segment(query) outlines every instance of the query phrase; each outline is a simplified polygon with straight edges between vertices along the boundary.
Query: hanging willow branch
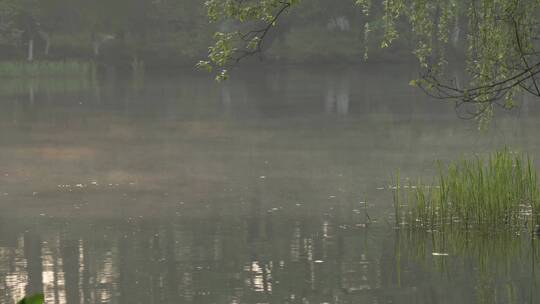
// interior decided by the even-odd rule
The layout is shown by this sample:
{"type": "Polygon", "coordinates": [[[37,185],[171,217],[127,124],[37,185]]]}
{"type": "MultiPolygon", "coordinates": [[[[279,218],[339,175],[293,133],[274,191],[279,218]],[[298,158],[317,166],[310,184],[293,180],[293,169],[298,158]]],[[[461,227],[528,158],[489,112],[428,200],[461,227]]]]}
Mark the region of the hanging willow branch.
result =
{"type": "Polygon", "coordinates": [[[214,22],[222,20],[233,20],[239,22],[243,28],[249,28],[245,31],[238,30],[227,32],[215,32],[214,37],[215,41],[214,45],[209,48],[208,60],[200,61],[197,66],[211,71],[217,68],[221,69],[215,79],[219,81],[228,78],[228,69],[246,57],[250,57],[262,53],[263,49],[263,44],[267,35],[277,23],[280,18],[293,6],[299,3],[300,0],[259,0],[255,1],[243,0],[210,0],[205,3],[210,20],[214,22]]]}
{"type": "MultiPolygon", "coordinates": [[[[367,45],[369,34],[377,26],[382,27],[381,48],[389,47],[404,31],[413,34],[415,46],[413,50],[422,71],[419,78],[410,82],[434,98],[455,102],[456,107],[466,104],[473,104],[477,109],[470,114],[482,122],[489,121],[495,104],[509,109],[514,106],[513,98],[517,93],[524,92],[540,97],[540,53],[537,49],[540,38],[540,1],[534,0],[384,0],[377,2],[370,0],[355,0],[365,16],[365,58],[367,58],[367,45]],[[462,43],[466,55],[465,74],[468,84],[460,85],[456,79],[449,79],[447,51],[455,43],[462,43]],[[459,38],[460,31],[467,33],[459,38]]],[[[208,60],[199,62],[198,66],[211,70],[218,69],[217,80],[226,79],[228,68],[245,58],[262,52],[264,39],[290,9],[301,9],[300,0],[209,0],[206,4],[211,21],[235,20],[241,30],[215,33],[215,44],[209,48],[208,60]]]]}

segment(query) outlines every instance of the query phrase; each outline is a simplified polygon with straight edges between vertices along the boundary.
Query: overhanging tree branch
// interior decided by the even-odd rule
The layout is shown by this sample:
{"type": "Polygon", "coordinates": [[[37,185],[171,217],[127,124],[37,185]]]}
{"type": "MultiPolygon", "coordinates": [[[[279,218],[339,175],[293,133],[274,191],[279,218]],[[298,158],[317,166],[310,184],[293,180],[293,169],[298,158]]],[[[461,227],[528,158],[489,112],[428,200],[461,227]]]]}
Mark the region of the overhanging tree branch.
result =
{"type": "MultiPolygon", "coordinates": [[[[457,107],[467,104],[478,105],[477,110],[474,115],[483,119],[491,114],[494,105],[510,108],[514,106],[513,97],[522,92],[540,97],[540,86],[538,77],[540,73],[540,52],[536,48],[540,30],[540,2],[533,0],[462,0],[440,1],[414,0],[387,0],[377,3],[367,0],[356,0],[366,18],[366,36],[377,23],[383,34],[381,46],[384,48],[397,39],[402,28],[398,28],[396,24],[408,24],[413,35],[416,45],[413,51],[420,63],[421,73],[419,79],[411,81],[428,95],[441,100],[454,102],[457,107]],[[460,38],[465,45],[466,68],[469,84],[462,87],[455,81],[445,81],[448,62],[444,55],[450,39],[455,44],[456,38],[449,39],[450,29],[465,26],[457,21],[467,19],[468,36],[460,38]],[[377,16],[372,12],[381,12],[377,16]]],[[[255,28],[244,32],[236,31],[225,33],[216,33],[216,43],[210,48],[209,60],[200,62],[199,66],[207,68],[221,68],[222,72],[217,76],[218,80],[226,78],[226,70],[246,58],[261,53],[266,36],[289,9],[301,0],[209,0],[207,5],[211,19],[231,19],[239,21],[242,25],[255,28]]]]}

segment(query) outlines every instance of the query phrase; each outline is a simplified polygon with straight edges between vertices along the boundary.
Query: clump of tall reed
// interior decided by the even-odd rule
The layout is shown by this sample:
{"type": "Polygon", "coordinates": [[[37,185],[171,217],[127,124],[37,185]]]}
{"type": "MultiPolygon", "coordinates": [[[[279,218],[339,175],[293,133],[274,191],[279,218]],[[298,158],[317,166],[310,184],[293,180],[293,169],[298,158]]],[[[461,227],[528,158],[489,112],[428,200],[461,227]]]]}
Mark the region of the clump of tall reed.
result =
{"type": "Polygon", "coordinates": [[[0,62],[0,77],[41,77],[45,76],[49,77],[56,76],[92,76],[95,72],[95,64],[91,62],[71,61],[36,61],[32,62],[20,61],[7,61],[5,62],[0,62]]]}
{"type": "Polygon", "coordinates": [[[409,181],[407,185],[402,185],[398,176],[394,198],[396,222],[413,227],[423,227],[429,229],[437,229],[449,226],[456,226],[467,228],[476,226],[489,227],[520,227],[528,223],[538,223],[538,214],[540,210],[540,189],[535,168],[530,157],[519,153],[513,153],[506,149],[486,156],[478,155],[472,159],[464,159],[445,165],[439,163],[438,176],[431,185],[424,184],[420,181],[415,182],[409,181]]]}

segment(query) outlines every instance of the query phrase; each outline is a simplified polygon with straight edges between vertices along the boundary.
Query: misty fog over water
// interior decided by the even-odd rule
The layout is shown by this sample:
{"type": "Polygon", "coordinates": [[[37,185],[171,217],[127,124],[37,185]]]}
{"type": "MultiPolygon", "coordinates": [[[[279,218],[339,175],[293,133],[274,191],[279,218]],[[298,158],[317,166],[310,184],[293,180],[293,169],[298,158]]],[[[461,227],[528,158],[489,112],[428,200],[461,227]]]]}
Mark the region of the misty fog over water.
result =
{"type": "Polygon", "coordinates": [[[142,80],[109,71],[92,80],[64,79],[5,80],[1,83],[0,144],[0,303],[13,303],[28,293],[44,290],[47,303],[477,303],[480,298],[491,303],[508,303],[502,299],[513,298],[517,304],[538,299],[534,269],[534,258],[538,240],[513,240],[511,253],[501,249],[496,237],[481,250],[462,255],[448,247],[448,257],[432,255],[436,245],[428,234],[423,241],[411,242],[392,226],[392,177],[399,168],[402,177],[433,176],[436,160],[448,160],[508,146],[537,155],[540,150],[537,115],[540,109],[537,103],[526,99],[519,100],[519,108],[496,116],[491,129],[480,133],[476,122],[459,119],[452,105],[433,100],[406,84],[417,75],[413,66],[403,65],[366,65],[343,68],[339,66],[240,69],[232,80],[217,84],[205,74],[186,71],[169,74],[146,74],[142,80]],[[500,290],[497,302],[490,300],[492,289],[500,290]]]}

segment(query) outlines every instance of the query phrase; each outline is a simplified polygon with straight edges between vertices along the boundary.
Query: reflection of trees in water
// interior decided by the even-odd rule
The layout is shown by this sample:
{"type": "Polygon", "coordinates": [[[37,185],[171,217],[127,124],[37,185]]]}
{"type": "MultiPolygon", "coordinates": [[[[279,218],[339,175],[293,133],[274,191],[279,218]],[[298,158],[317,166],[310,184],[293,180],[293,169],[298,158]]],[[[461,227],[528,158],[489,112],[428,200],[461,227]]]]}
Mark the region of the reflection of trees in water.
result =
{"type": "Polygon", "coordinates": [[[424,272],[425,276],[421,281],[414,282],[420,287],[433,285],[433,281],[443,277],[445,284],[431,289],[432,298],[437,299],[444,298],[445,290],[459,285],[462,292],[452,294],[450,299],[452,303],[471,301],[465,295],[471,295],[475,303],[535,303],[538,298],[538,275],[536,269],[539,258],[538,246],[539,240],[526,233],[521,236],[514,231],[493,230],[485,231],[473,231],[449,230],[442,232],[408,231],[404,230],[396,234],[396,256],[402,256],[403,260],[400,264],[415,270],[405,272],[401,269],[400,278],[402,282],[410,282],[414,280],[411,274],[424,272]]]}
{"type": "MultiPolygon", "coordinates": [[[[263,73],[247,69],[237,72],[237,77],[218,85],[210,79],[192,74],[179,74],[174,77],[154,76],[134,81],[132,77],[118,72],[113,69],[106,69],[96,77],[84,78],[9,79],[0,83],[0,97],[6,101],[1,114],[3,121],[15,121],[30,123],[43,122],[54,116],[59,120],[88,116],[97,113],[113,113],[118,118],[128,118],[138,121],[142,120],[169,121],[209,115],[214,119],[224,114],[238,118],[279,118],[328,113],[336,113],[341,115],[358,114],[382,115],[389,117],[412,119],[412,115],[423,115],[447,117],[455,117],[452,104],[442,105],[438,102],[428,101],[426,96],[405,84],[416,75],[403,67],[381,70],[377,65],[345,68],[336,67],[320,70],[266,68],[263,73]]],[[[538,110],[531,102],[523,103],[524,115],[538,110]]]]}
{"type": "Polygon", "coordinates": [[[291,218],[277,212],[269,212],[255,202],[248,217],[221,218],[217,215],[205,218],[182,218],[178,220],[135,220],[123,223],[101,222],[94,225],[70,223],[62,227],[43,222],[34,229],[18,228],[18,241],[0,246],[0,276],[9,280],[0,282],[2,302],[7,302],[25,292],[44,290],[50,303],[107,303],[112,302],[147,303],[253,303],[258,302],[281,303],[346,303],[371,302],[429,303],[446,298],[452,301],[497,303],[495,297],[517,303],[536,298],[536,265],[538,240],[503,234],[480,237],[472,235],[458,234],[392,232],[387,229],[373,228],[352,229],[350,225],[331,216],[323,219],[307,217],[291,218]],[[450,256],[432,256],[432,252],[447,253],[450,256]]]}
{"type": "MultiPolygon", "coordinates": [[[[276,215],[261,210],[256,217],[225,222],[219,219],[209,220],[186,220],[165,222],[143,221],[91,231],[67,228],[60,232],[53,229],[46,229],[38,233],[19,233],[22,241],[19,245],[24,254],[19,257],[27,264],[17,269],[17,275],[29,278],[5,287],[7,292],[2,295],[4,301],[21,286],[29,291],[44,290],[50,303],[96,303],[115,302],[118,297],[124,302],[143,303],[176,303],[178,298],[183,302],[214,303],[232,302],[235,298],[240,302],[269,301],[273,303],[312,301],[330,301],[361,290],[373,288],[371,280],[376,280],[377,270],[366,271],[374,265],[362,246],[353,245],[360,239],[356,236],[339,236],[340,228],[330,228],[331,232],[323,236],[321,224],[316,219],[305,219],[298,221],[277,221],[276,215]],[[256,232],[250,232],[254,219],[258,219],[256,232]]],[[[11,255],[0,264],[0,275],[5,276],[14,270],[5,268],[6,263],[13,263],[16,257],[11,255]]],[[[8,247],[1,250],[13,250],[8,247]]]]}
{"type": "Polygon", "coordinates": [[[25,290],[27,294],[31,294],[41,292],[43,288],[41,284],[43,280],[42,273],[43,273],[41,256],[41,238],[37,233],[33,231],[26,232],[23,237],[24,243],[24,250],[27,270],[28,276],[28,283],[25,290]]]}
{"type": "Polygon", "coordinates": [[[0,298],[2,302],[14,302],[23,297],[26,293],[26,287],[28,284],[28,276],[26,260],[24,253],[24,238],[19,235],[13,243],[7,246],[3,245],[0,249],[0,279],[0,290],[2,290],[2,294],[0,294],[0,298]]]}
{"type": "Polygon", "coordinates": [[[336,113],[341,115],[345,115],[349,113],[350,94],[349,81],[349,77],[346,73],[338,75],[333,75],[327,79],[326,83],[325,106],[325,113],[336,113]]]}

